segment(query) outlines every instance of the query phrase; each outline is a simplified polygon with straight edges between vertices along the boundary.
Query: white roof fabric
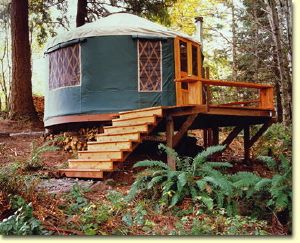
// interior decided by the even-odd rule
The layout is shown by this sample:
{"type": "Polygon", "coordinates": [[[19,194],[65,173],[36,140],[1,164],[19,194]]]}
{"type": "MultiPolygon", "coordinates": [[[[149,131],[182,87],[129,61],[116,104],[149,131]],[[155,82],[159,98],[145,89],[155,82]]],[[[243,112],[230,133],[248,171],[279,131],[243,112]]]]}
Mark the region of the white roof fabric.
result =
{"type": "Polygon", "coordinates": [[[151,36],[164,37],[173,37],[178,36],[186,38],[196,42],[200,44],[199,40],[198,40],[186,34],[174,31],[166,27],[135,15],[126,13],[115,13],[91,23],[86,24],[73,30],[66,32],[55,37],[50,40],[47,44],[47,49],[52,47],[58,44],[73,40],[74,39],[97,36],[125,35],[151,36]]]}

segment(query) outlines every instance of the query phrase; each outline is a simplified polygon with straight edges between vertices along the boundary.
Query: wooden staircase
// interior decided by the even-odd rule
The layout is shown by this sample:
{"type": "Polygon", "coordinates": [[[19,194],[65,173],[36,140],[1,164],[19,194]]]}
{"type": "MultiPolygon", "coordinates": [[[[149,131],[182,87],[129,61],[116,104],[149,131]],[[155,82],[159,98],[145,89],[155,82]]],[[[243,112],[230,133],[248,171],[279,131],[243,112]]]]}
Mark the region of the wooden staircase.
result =
{"type": "Polygon", "coordinates": [[[68,177],[89,178],[103,178],[103,174],[106,172],[113,172],[118,166],[118,164],[124,162],[126,159],[142,141],[142,137],[149,134],[157,125],[163,116],[163,111],[162,107],[152,107],[143,109],[128,111],[119,113],[119,118],[112,120],[112,126],[104,127],[104,133],[96,135],[97,142],[88,142],[88,146],[87,151],[78,151],[78,159],[70,159],[68,162],[69,168],[65,169],[60,169],[59,173],[68,177]]]}

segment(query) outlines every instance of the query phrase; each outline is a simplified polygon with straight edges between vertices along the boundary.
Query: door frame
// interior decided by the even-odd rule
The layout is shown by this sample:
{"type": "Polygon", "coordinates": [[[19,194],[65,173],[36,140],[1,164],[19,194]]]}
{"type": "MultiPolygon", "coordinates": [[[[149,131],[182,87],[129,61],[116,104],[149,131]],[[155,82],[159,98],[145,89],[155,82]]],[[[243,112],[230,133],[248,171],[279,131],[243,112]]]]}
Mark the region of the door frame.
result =
{"type": "Polygon", "coordinates": [[[202,83],[200,80],[202,77],[202,68],[201,49],[201,45],[185,38],[179,37],[174,38],[174,50],[175,72],[176,99],[176,105],[202,104],[202,83]],[[185,42],[187,47],[187,72],[181,71],[180,48],[180,42],[185,42]],[[197,47],[197,75],[194,75],[193,72],[192,47],[197,47]]]}

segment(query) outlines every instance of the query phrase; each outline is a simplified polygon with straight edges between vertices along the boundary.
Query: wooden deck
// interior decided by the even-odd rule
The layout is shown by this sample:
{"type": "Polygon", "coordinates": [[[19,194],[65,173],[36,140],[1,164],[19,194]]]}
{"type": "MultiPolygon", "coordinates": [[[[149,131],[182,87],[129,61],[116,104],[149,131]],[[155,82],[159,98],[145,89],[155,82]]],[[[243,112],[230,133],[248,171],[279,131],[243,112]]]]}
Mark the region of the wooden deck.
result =
{"type": "MultiPolygon", "coordinates": [[[[270,125],[274,120],[274,111],[269,109],[242,107],[221,107],[213,105],[209,106],[205,105],[185,105],[183,106],[161,106],[135,110],[119,113],[118,118],[112,119],[112,126],[108,126],[104,127],[104,133],[98,134],[96,142],[88,142],[88,151],[78,151],[78,159],[69,160],[69,168],[60,170],[61,174],[70,177],[95,178],[102,178],[108,172],[113,172],[120,164],[125,162],[127,157],[134,151],[136,147],[150,136],[159,132],[166,132],[166,138],[165,143],[170,147],[176,148],[182,138],[186,135],[188,130],[193,129],[203,129],[204,147],[219,144],[225,144],[229,145],[240,132],[244,130],[244,136],[245,160],[249,159],[249,149],[270,125]],[[232,131],[224,141],[219,141],[219,127],[233,127],[232,131]],[[250,126],[261,124],[261,127],[253,137],[250,137],[250,126]]],[[[170,158],[168,158],[169,165],[174,169],[176,168],[175,162],[170,158]]]]}

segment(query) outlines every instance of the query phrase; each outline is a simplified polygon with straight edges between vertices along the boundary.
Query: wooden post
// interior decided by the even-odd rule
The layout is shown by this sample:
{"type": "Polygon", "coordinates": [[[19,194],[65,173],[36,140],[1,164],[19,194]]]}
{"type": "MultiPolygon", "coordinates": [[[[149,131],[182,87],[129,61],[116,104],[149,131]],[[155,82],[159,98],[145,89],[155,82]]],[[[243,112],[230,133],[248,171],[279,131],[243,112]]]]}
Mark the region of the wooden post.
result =
{"type": "Polygon", "coordinates": [[[207,140],[207,129],[203,129],[203,144],[204,148],[207,148],[208,147],[207,140]]]}
{"type": "Polygon", "coordinates": [[[219,143],[219,128],[217,127],[213,127],[212,132],[213,132],[212,135],[213,135],[212,138],[213,142],[212,140],[213,145],[218,145],[219,143]]]}
{"type": "MultiPolygon", "coordinates": [[[[172,116],[167,116],[166,121],[166,134],[167,146],[171,148],[173,148],[173,144],[174,130],[174,121],[172,116]]],[[[175,159],[171,157],[168,154],[167,158],[167,162],[171,169],[176,170],[176,163],[175,159]]]]}
{"type": "Polygon", "coordinates": [[[249,147],[250,143],[250,126],[248,125],[244,127],[244,161],[248,164],[249,164],[250,156],[250,145],[249,147]]]}
{"type": "Polygon", "coordinates": [[[207,143],[208,147],[213,145],[212,133],[212,129],[210,128],[208,128],[207,131],[207,143]]]}

